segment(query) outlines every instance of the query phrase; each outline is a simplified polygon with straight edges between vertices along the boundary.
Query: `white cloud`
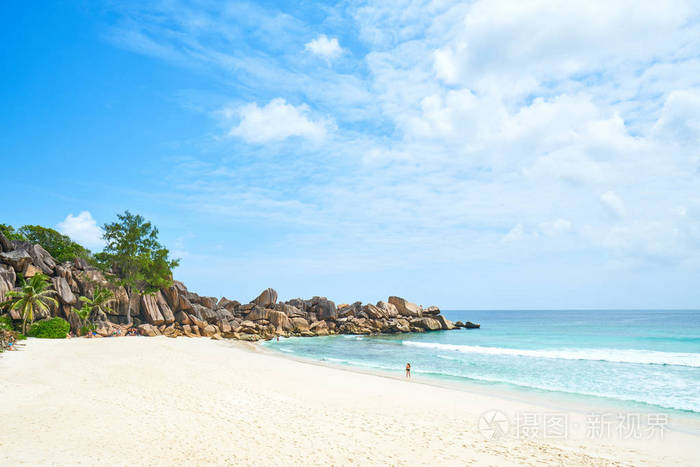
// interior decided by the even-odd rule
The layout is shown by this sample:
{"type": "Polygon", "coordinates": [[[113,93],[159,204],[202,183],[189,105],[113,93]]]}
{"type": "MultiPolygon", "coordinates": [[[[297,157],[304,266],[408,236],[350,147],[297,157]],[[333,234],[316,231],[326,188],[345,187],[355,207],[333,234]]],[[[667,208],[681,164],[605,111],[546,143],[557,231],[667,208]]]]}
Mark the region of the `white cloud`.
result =
{"type": "MultiPolygon", "coordinates": [[[[307,105],[294,106],[281,99],[222,112],[223,119],[241,118],[230,133],[251,142],[277,141],[294,136],[322,142],[321,151],[299,144],[285,160],[261,157],[230,168],[203,170],[195,184],[192,171],[184,171],[188,207],[294,226],[284,239],[320,262],[348,248],[376,263],[447,261],[500,258],[519,252],[539,257],[553,250],[570,254],[586,249],[585,261],[605,261],[611,256],[662,256],[675,259],[700,258],[700,217],[692,215],[694,203],[700,203],[699,178],[700,55],[697,16],[685,1],[562,2],[502,0],[465,2],[446,0],[427,4],[369,0],[356,10],[347,31],[358,30],[367,52],[363,57],[348,55],[358,73],[288,65],[298,58],[299,46],[296,42],[282,61],[227,56],[225,33],[206,43],[210,27],[177,44],[178,32],[162,35],[195,62],[234,70],[263,96],[300,96],[315,109],[324,109],[342,124],[332,138],[323,138],[334,125],[312,113],[307,105]],[[688,215],[677,215],[677,206],[687,206],[688,215]]],[[[310,53],[331,57],[341,49],[337,41],[323,36],[305,46],[310,53]]],[[[166,21],[142,29],[162,28],[166,21]]]]}
{"type": "Polygon", "coordinates": [[[56,227],[59,232],[70,237],[74,241],[90,249],[103,247],[104,243],[102,239],[103,232],[101,228],[97,226],[96,222],[88,211],[84,211],[76,216],[69,214],[62,222],[58,223],[56,227]]]}
{"type": "Polygon", "coordinates": [[[656,124],[654,129],[660,137],[667,141],[694,144],[700,140],[700,90],[677,90],[670,93],[664,105],[660,118],[656,124]]]}
{"type": "Polygon", "coordinates": [[[516,224],[503,238],[503,242],[514,242],[521,239],[524,234],[524,229],[522,224],[516,224]]]}
{"type": "Polygon", "coordinates": [[[274,141],[280,141],[290,137],[298,136],[318,142],[324,139],[329,129],[333,128],[333,122],[324,119],[312,120],[309,116],[310,111],[308,106],[304,104],[297,106],[289,104],[282,98],[277,98],[270,101],[267,105],[260,107],[255,103],[247,104],[240,109],[241,122],[230,130],[230,135],[241,137],[247,142],[256,143],[262,143],[274,141]]]}
{"type": "Polygon", "coordinates": [[[343,53],[343,49],[340,46],[337,38],[329,38],[323,34],[305,44],[305,49],[329,61],[338,57],[343,53]]]}
{"type": "Polygon", "coordinates": [[[571,230],[572,225],[570,221],[566,219],[559,218],[554,220],[541,223],[540,226],[541,231],[546,235],[551,237],[556,235],[565,233],[571,230]]]}
{"type": "Polygon", "coordinates": [[[600,200],[603,204],[605,206],[618,216],[625,216],[625,204],[623,200],[613,191],[608,191],[600,195],[600,200]]]}
{"type": "Polygon", "coordinates": [[[690,3],[684,0],[671,0],[661,3],[654,1],[615,1],[603,3],[575,0],[562,3],[543,0],[524,2],[517,0],[478,0],[471,5],[461,21],[453,24],[448,34],[453,36],[452,40],[438,49],[434,57],[434,65],[437,76],[451,84],[461,83],[480,90],[490,90],[523,76],[533,76],[536,80],[533,84],[566,78],[574,74],[603,71],[615,66],[634,63],[662,53],[675,53],[679,42],[691,40],[693,31],[686,27],[686,19],[692,11],[690,3]]]}

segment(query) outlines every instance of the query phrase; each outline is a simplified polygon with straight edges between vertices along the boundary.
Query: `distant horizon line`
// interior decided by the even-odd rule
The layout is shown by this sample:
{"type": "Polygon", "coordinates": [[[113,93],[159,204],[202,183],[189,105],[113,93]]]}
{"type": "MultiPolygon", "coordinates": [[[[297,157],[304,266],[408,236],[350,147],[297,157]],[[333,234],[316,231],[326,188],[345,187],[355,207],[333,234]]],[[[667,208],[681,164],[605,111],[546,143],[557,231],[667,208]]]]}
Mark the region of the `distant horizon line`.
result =
{"type": "Polygon", "coordinates": [[[691,311],[700,312],[700,308],[458,308],[439,308],[443,311],[566,311],[644,311],[691,311]]]}

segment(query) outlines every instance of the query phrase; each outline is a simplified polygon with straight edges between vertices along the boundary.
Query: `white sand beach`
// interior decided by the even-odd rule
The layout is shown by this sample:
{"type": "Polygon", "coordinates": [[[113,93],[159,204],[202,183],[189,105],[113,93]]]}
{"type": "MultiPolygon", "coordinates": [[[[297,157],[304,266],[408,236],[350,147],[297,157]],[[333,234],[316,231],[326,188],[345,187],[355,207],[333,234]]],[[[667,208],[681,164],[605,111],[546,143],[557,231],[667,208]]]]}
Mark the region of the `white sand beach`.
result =
{"type": "MultiPolygon", "coordinates": [[[[700,436],[673,431],[649,440],[622,440],[587,438],[571,433],[568,439],[486,439],[478,427],[479,416],[494,408],[510,416],[515,413],[548,413],[552,409],[491,396],[305,363],[245,349],[244,344],[205,339],[128,337],[111,339],[29,340],[21,351],[0,355],[0,465],[247,465],[372,464],[417,465],[700,465],[700,436]]],[[[571,425],[581,427],[585,422],[583,413],[568,413],[571,425]]]]}

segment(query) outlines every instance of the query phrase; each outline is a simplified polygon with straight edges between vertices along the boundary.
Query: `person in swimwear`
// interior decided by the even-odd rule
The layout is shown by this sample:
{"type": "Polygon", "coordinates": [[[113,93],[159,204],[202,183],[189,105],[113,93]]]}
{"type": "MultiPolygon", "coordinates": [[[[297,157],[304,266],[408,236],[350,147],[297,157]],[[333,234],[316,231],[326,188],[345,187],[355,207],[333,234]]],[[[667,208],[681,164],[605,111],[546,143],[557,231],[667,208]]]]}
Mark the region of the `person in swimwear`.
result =
{"type": "Polygon", "coordinates": [[[407,362],[405,370],[406,374],[406,378],[411,378],[411,364],[407,362]]]}

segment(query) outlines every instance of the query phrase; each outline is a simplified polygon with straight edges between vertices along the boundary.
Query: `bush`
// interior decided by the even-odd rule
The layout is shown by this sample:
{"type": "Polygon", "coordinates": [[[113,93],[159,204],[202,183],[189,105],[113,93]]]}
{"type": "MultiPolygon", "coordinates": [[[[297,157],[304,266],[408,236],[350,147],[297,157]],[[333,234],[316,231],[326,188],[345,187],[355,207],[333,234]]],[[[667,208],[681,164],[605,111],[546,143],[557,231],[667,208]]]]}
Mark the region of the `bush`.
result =
{"type": "Polygon", "coordinates": [[[9,316],[5,315],[4,316],[0,316],[0,329],[3,329],[8,331],[12,331],[14,328],[12,320],[9,316]]]}
{"type": "Polygon", "coordinates": [[[42,320],[37,322],[32,325],[28,333],[30,337],[59,339],[66,338],[70,330],[70,324],[65,320],[58,317],[42,320]]]}

